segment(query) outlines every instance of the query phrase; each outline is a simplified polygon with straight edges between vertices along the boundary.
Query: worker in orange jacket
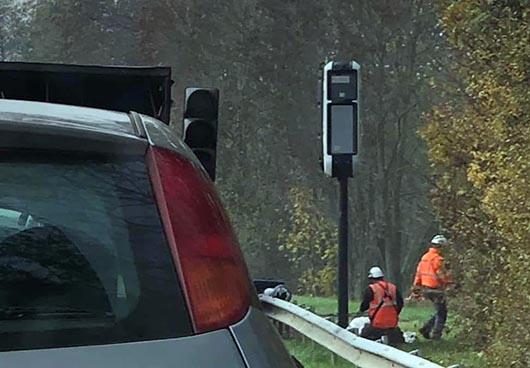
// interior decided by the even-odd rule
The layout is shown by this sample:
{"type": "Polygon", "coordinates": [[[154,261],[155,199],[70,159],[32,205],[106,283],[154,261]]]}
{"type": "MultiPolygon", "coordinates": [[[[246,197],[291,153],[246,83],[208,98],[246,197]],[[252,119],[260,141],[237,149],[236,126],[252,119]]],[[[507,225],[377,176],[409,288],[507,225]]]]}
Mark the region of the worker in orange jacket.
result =
{"type": "Polygon", "coordinates": [[[368,310],[370,320],[370,324],[366,326],[362,329],[361,336],[373,340],[377,340],[384,336],[388,336],[388,344],[395,345],[403,342],[403,335],[398,326],[399,314],[403,306],[403,299],[401,294],[394,284],[385,280],[383,272],[380,267],[372,267],[368,274],[369,284],[363,295],[363,300],[359,308],[359,314],[368,310]]]}
{"type": "Polygon", "coordinates": [[[440,247],[447,243],[447,239],[442,235],[435,235],[431,241],[431,244],[428,250],[421,258],[418,264],[413,284],[413,292],[421,292],[424,297],[432,301],[435,309],[435,314],[421,327],[420,332],[424,338],[430,338],[437,339],[441,338],[442,332],[445,326],[447,315],[447,307],[445,297],[445,290],[450,282],[450,277],[444,266],[444,259],[440,253],[440,247]]]}

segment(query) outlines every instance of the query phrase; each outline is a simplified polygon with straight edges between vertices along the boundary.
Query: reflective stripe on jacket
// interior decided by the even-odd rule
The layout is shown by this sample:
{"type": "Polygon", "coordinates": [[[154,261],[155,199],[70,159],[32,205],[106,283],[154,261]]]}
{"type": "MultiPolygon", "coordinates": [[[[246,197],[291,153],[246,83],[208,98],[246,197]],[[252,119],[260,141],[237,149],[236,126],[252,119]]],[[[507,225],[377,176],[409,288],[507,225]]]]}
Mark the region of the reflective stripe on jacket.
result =
{"type": "Polygon", "coordinates": [[[446,276],[440,273],[443,262],[443,257],[439,254],[439,250],[437,248],[431,247],[422,257],[418,264],[414,281],[414,285],[423,286],[431,288],[442,288],[446,286],[447,282],[446,276]]]}
{"type": "Polygon", "coordinates": [[[373,297],[369,307],[369,314],[372,326],[378,328],[393,328],[397,326],[398,322],[398,316],[396,299],[397,295],[397,289],[394,284],[382,280],[371,284],[368,286],[372,289],[373,297]]]}

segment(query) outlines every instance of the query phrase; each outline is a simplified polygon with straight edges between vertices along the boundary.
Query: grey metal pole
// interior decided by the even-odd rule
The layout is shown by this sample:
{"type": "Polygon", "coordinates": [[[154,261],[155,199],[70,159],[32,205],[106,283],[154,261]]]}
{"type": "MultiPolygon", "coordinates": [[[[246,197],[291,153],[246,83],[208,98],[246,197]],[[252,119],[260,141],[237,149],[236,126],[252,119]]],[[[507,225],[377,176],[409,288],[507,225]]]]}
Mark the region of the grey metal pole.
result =
{"type": "Polygon", "coordinates": [[[340,175],[338,179],[340,186],[340,206],[339,235],[338,266],[338,325],[345,328],[348,326],[348,304],[349,300],[348,275],[348,263],[349,259],[348,254],[348,175],[340,175]]]}

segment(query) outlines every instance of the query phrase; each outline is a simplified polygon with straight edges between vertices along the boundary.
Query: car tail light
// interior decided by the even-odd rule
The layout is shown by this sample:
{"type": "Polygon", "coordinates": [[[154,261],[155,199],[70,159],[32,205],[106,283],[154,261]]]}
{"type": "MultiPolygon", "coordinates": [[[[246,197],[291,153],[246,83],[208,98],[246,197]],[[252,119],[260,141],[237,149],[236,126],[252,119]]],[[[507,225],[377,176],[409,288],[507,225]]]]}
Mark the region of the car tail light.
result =
{"type": "Polygon", "coordinates": [[[236,238],[211,181],[207,177],[192,161],[170,150],[151,146],[147,154],[147,164],[155,195],[168,241],[185,293],[195,331],[198,333],[226,327],[240,320],[246,313],[251,302],[251,286],[247,270],[237,242],[236,238]]]}

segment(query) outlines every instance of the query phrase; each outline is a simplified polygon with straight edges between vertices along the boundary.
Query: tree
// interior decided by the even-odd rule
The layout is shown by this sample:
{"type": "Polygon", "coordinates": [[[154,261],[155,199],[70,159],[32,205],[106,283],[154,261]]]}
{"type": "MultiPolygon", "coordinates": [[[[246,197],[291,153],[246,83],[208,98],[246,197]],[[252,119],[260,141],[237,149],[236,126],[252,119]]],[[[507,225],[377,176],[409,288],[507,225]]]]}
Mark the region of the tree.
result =
{"type": "Polygon", "coordinates": [[[137,59],[133,57],[137,52],[134,41],[135,37],[131,10],[136,4],[133,0],[125,1],[103,0],[91,1],[69,0],[54,0],[56,1],[43,2],[37,1],[33,7],[34,15],[31,25],[31,39],[32,47],[26,58],[35,61],[90,64],[112,64],[135,63],[137,59]]]}
{"type": "Polygon", "coordinates": [[[279,241],[280,245],[279,249],[286,252],[291,262],[299,275],[298,292],[305,295],[324,296],[332,295],[336,292],[337,264],[337,249],[338,235],[337,228],[326,219],[315,205],[309,190],[295,187],[289,191],[290,205],[290,217],[289,226],[280,237],[279,241]]]}
{"type": "Polygon", "coordinates": [[[0,61],[12,61],[20,59],[30,48],[29,39],[30,25],[33,14],[32,9],[34,4],[30,1],[15,2],[10,0],[0,0],[0,61]]]}
{"type": "Polygon", "coordinates": [[[437,184],[433,199],[442,220],[451,233],[455,246],[452,259],[462,287],[459,303],[461,314],[466,317],[476,342],[486,349],[488,364],[493,367],[527,367],[530,363],[530,355],[527,350],[530,339],[522,327],[530,323],[529,296],[519,291],[528,289],[530,278],[530,265],[528,232],[530,228],[530,193],[528,182],[530,174],[530,93],[528,89],[530,57],[530,6],[522,1],[465,1],[456,2],[438,1],[443,28],[452,46],[452,63],[455,82],[444,87],[449,100],[433,109],[423,133],[429,145],[429,155],[433,162],[437,184]]]}
{"type": "Polygon", "coordinates": [[[282,277],[294,282],[298,279],[285,255],[278,251],[278,235],[291,226],[289,213],[286,209],[291,188],[312,188],[311,201],[332,224],[337,218],[337,185],[324,176],[319,166],[321,121],[317,101],[318,65],[324,61],[357,59],[362,65],[363,111],[363,128],[360,169],[351,185],[351,277],[354,281],[352,290],[360,295],[368,268],[376,263],[384,267],[390,278],[402,287],[408,282],[422,244],[436,227],[426,197],[430,184],[425,174],[428,168],[424,147],[415,132],[422,112],[429,109],[433,94],[427,87],[438,40],[434,17],[428,0],[407,0],[396,3],[386,0],[340,2],[253,0],[219,2],[171,0],[151,2],[139,0],[99,0],[90,4],[71,0],[38,3],[34,24],[32,60],[48,61],[104,63],[165,64],[173,67],[175,109],[173,127],[179,132],[182,95],[185,87],[193,85],[215,86],[221,89],[221,103],[217,185],[229,210],[253,275],[282,277]]]}
{"type": "MultiPolygon", "coordinates": [[[[355,38],[344,34],[342,47],[347,50],[359,50],[358,59],[362,67],[363,83],[362,100],[365,104],[363,116],[362,159],[358,177],[354,179],[354,208],[360,208],[361,212],[354,215],[356,222],[353,228],[356,262],[364,266],[357,273],[357,280],[363,280],[369,266],[377,264],[383,267],[391,280],[403,287],[411,282],[413,267],[425,243],[435,229],[429,204],[426,199],[430,184],[426,177],[428,166],[423,153],[425,149],[415,131],[418,126],[422,112],[430,108],[433,95],[427,86],[433,63],[439,53],[435,46],[438,40],[435,16],[432,10],[430,1],[404,1],[398,2],[378,1],[370,2],[361,1],[352,3],[352,14],[356,14],[354,25],[340,24],[342,32],[354,34],[355,38]]],[[[342,50],[338,56],[344,58],[342,50]]]]}

